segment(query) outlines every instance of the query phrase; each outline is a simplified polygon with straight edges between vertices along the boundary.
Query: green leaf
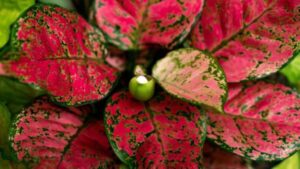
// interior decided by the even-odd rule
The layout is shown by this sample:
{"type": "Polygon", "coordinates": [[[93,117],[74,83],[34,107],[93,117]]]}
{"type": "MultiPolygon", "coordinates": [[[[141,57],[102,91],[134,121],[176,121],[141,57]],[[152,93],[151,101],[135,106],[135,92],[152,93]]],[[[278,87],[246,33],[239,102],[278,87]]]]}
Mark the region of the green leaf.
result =
{"type": "Polygon", "coordinates": [[[26,10],[36,2],[33,0],[1,0],[0,3],[0,19],[1,17],[0,24],[0,48],[4,46],[7,42],[9,39],[10,31],[10,27],[13,22],[18,18],[20,14],[26,10]]]}
{"type": "Polygon", "coordinates": [[[72,2],[72,0],[62,0],[64,1],[60,0],[37,0],[40,2],[50,4],[54,4],[67,9],[71,10],[75,10],[75,8],[72,2]]]}
{"type": "Polygon", "coordinates": [[[281,70],[280,72],[287,77],[288,81],[295,87],[300,91],[300,60],[300,54],[298,54],[295,58],[282,69],[281,70]]]}
{"type": "Polygon", "coordinates": [[[0,168],[3,169],[27,169],[27,166],[26,168],[25,164],[17,162],[15,162],[8,160],[2,158],[0,153],[0,168]]]}
{"type": "Polygon", "coordinates": [[[0,156],[2,151],[7,154],[9,152],[8,145],[8,133],[10,125],[10,113],[6,106],[2,103],[0,103],[0,156]]]}
{"type": "Polygon", "coordinates": [[[299,169],[300,167],[300,152],[298,152],[296,153],[282,162],[278,165],[273,168],[274,169],[299,169]]]}
{"type": "Polygon", "coordinates": [[[38,88],[34,88],[28,85],[21,83],[16,80],[4,76],[0,76],[0,102],[4,102],[12,114],[16,114],[17,113],[26,105],[32,102],[34,98],[35,98],[44,94],[46,92],[38,88]]]}

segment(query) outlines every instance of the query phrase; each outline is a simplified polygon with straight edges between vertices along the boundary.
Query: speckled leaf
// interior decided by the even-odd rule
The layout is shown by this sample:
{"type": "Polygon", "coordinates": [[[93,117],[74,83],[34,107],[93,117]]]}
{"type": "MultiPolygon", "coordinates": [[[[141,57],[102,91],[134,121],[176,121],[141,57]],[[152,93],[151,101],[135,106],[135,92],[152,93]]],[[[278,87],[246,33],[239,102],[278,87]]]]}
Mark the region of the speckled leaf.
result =
{"type": "Polygon", "coordinates": [[[300,38],[300,0],[249,0],[245,1],[235,0],[208,0],[201,15],[201,19],[193,31],[191,37],[193,46],[202,50],[209,50],[218,59],[226,74],[228,82],[238,82],[242,80],[246,80],[265,76],[276,71],[294,55],[299,52],[300,48],[299,42],[300,38]]]}
{"type": "Polygon", "coordinates": [[[222,70],[215,59],[208,55],[198,50],[190,48],[185,48],[170,52],[166,57],[162,59],[157,62],[153,69],[153,76],[162,87],[168,92],[173,95],[177,97],[188,101],[197,104],[202,104],[206,106],[211,107],[221,112],[223,111],[223,105],[226,99],[227,95],[227,85],[226,81],[225,76],[222,70]]]}
{"type": "Polygon", "coordinates": [[[121,160],[126,163],[141,169],[146,168],[185,168],[189,165],[189,168],[201,168],[202,152],[202,144],[203,146],[206,130],[206,117],[200,109],[188,103],[177,99],[170,96],[166,93],[157,93],[153,99],[148,102],[140,102],[134,99],[128,91],[121,91],[113,95],[106,108],[105,117],[106,128],[109,139],[114,150],[121,160]]]}
{"type": "Polygon", "coordinates": [[[205,169],[249,169],[246,164],[246,161],[245,161],[240,157],[234,154],[224,150],[219,147],[208,142],[205,142],[203,153],[204,158],[203,162],[205,167],[205,169]]]}
{"type": "Polygon", "coordinates": [[[111,149],[104,131],[104,124],[100,121],[89,121],[85,123],[87,114],[92,110],[88,107],[84,107],[76,108],[72,107],[68,108],[64,108],[58,107],[44,98],[35,102],[29,107],[22,111],[17,117],[11,129],[10,140],[12,148],[16,154],[16,158],[21,161],[26,162],[30,168],[35,169],[97,169],[101,167],[108,168],[111,166],[114,159],[113,152],[111,149]]]}
{"type": "Polygon", "coordinates": [[[286,158],[292,153],[300,148],[300,119],[300,98],[295,91],[293,91],[289,88],[280,84],[273,84],[261,82],[249,85],[235,85],[229,87],[229,99],[226,103],[224,109],[226,113],[225,115],[220,115],[213,113],[208,113],[209,117],[208,138],[225,148],[239,155],[255,160],[274,160],[286,158]]]}
{"type": "Polygon", "coordinates": [[[96,0],[94,5],[95,15],[95,20],[99,27],[104,33],[109,41],[110,42],[122,49],[136,49],[148,44],[154,44],[169,48],[183,41],[183,40],[190,31],[192,26],[197,20],[202,8],[204,0],[192,0],[186,1],[170,0],[158,1],[118,0],[96,0]]]}
{"type": "Polygon", "coordinates": [[[102,42],[103,38],[101,33],[88,24],[84,19],[74,12],[70,12],[65,9],[55,6],[38,5],[32,8],[23,15],[13,27],[13,31],[11,43],[12,49],[18,56],[17,60],[8,61],[3,63],[0,68],[8,75],[18,77],[21,81],[39,86],[49,92],[57,102],[59,102],[70,105],[76,105],[88,102],[99,100],[106,96],[111,89],[117,77],[117,70],[104,63],[104,57],[108,54],[102,42]]]}

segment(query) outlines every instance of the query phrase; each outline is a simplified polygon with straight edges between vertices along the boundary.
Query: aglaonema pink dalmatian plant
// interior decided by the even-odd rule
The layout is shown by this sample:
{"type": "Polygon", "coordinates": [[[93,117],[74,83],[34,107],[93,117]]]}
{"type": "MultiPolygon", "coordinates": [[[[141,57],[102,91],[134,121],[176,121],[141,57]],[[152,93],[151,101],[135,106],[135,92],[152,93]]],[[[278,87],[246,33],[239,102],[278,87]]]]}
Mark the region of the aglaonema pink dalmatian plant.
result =
{"type": "Polygon", "coordinates": [[[123,163],[132,168],[247,168],[244,159],[273,161],[283,159],[300,149],[300,97],[293,89],[277,82],[268,82],[262,78],[275,73],[294,56],[299,53],[300,27],[300,0],[251,0],[247,1],[227,0],[175,0],[153,1],[115,0],[95,0],[90,13],[93,26],[77,13],[53,5],[37,4],[26,11],[12,27],[9,49],[1,63],[1,75],[13,77],[23,83],[43,89],[46,94],[25,107],[13,120],[8,134],[3,132],[0,136],[7,136],[8,141],[1,141],[0,148],[10,146],[9,158],[23,163],[30,168],[64,169],[117,168],[124,167],[123,163]],[[166,55],[153,57],[152,62],[136,73],[154,80],[157,84],[152,98],[146,101],[140,101],[128,89],[129,80],[135,76],[132,68],[136,63],[135,59],[140,53],[158,49],[166,55]],[[123,52],[112,51],[111,45],[123,52]],[[121,55],[127,59],[117,59],[121,55]],[[121,64],[126,65],[126,69],[121,68],[121,64]],[[229,156],[226,161],[223,156],[229,156]]]}

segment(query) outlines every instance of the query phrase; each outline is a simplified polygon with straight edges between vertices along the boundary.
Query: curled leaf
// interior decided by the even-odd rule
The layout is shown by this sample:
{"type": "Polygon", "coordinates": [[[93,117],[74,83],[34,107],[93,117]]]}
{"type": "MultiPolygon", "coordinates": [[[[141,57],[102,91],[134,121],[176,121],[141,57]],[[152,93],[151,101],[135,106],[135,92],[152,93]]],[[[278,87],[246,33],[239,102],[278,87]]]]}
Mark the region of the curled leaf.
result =
{"type": "Polygon", "coordinates": [[[223,105],[226,100],[227,94],[227,85],[224,73],[214,58],[198,50],[190,48],[185,48],[170,52],[167,56],[157,62],[153,69],[152,75],[157,81],[166,91],[175,96],[181,99],[183,99],[195,104],[202,104],[206,106],[211,107],[220,112],[223,112],[223,105]]]}
{"type": "Polygon", "coordinates": [[[5,74],[19,78],[23,82],[37,85],[46,90],[51,94],[56,101],[62,103],[70,105],[77,105],[102,99],[108,94],[117,78],[118,71],[105,63],[104,60],[107,52],[103,44],[103,38],[101,33],[88,24],[84,19],[77,14],[56,6],[40,5],[36,5],[29,10],[13,25],[12,44],[12,48],[19,57],[18,59],[4,62],[2,66],[5,74]]]}
{"type": "Polygon", "coordinates": [[[217,144],[238,155],[255,160],[275,160],[282,159],[287,157],[300,148],[300,123],[299,119],[300,113],[300,99],[297,93],[289,88],[279,84],[273,84],[262,82],[258,82],[258,83],[247,86],[240,85],[230,86],[229,91],[229,99],[226,103],[224,109],[227,114],[221,115],[213,113],[208,113],[209,118],[208,133],[207,137],[212,140],[217,144]]]}
{"type": "Polygon", "coordinates": [[[206,125],[206,118],[202,112],[198,108],[180,100],[174,98],[165,93],[156,94],[154,98],[148,102],[140,102],[133,98],[129,92],[125,91],[121,91],[113,95],[106,108],[105,115],[105,120],[108,137],[114,150],[122,161],[133,166],[137,165],[138,168],[184,168],[188,166],[191,168],[201,168],[202,150],[202,146],[204,142],[206,125]]]}
{"type": "Polygon", "coordinates": [[[183,41],[190,31],[192,26],[196,21],[202,8],[203,0],[198,0],[180,1],[174,0],[158,1],[116,0],[96,0],[94,6],[96,21],[99,27],[104,33],[108,40],[108,41],[122,49],[136,49],[148,44],[155,44],[170,48],[183,41]]]}
{"type": "Polygon", "coordinates": [[[12,148],[15,152],[17,159],[28,164],[29,167],[35,169],[43,168],[52,169],[96,169],[100,167],[107,167],[112,166],[115,159],[104,131],[104,127],[102,122],[97,120],[85,123],[86,116],[92,110],[88,107],[84,107],[76,108],[72,107],[68,108],[61,108],[51,103],[46,99],[42,99],[35,102],[18,115],[11,129],[11,134],[9,138],[11,143],[12,148]]]}
{"type": "Polygon", "coordinates": [[[263,1],[249,0],[245,1],[225,0],[208,0],[201,15],[201,19],[197,24],[191,35],[192,45],[198,49],[210,51],[218,59],[226,74],[228,82],[237,82],[250,79],[259,78],[275,72],[294,55],[298,53],[300,49],[299,41],[300,39],[300,17],[299,12],[300,4],[300,0],[273,0],[263,1]]]}

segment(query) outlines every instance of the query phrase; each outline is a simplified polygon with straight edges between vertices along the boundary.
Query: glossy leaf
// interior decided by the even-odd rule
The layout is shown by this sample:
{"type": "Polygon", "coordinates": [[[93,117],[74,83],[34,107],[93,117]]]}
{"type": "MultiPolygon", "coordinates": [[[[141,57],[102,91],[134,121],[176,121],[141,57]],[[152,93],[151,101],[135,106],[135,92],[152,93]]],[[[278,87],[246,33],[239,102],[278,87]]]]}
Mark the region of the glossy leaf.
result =
{"type": "Polygon", "coordinates": [[[220,148],[219,147],[208,142],[206,142],[204,146],[203,154],[204,158],[204,163],[205,169],[249,169],[245,161],[240,157],[232,153],[226,151],[220,148]]]}
{"type": "Polygon", "coordinates": [[[299,12],[300,4],[300,0],[269,0],[265,1],[253,0],[242,1],[232,0],[208,0],[201,15],[201,19],[197,24],[191,35],[192,41],[192,45],[198,49],[210,51],[218,59],[226,74],[228,82],[238,82],[242,80],[246,80],[263,77],[275,72],[294,55],[299,54],[300,47],[299,43],[300,37],[300,17],[299,12]]]}
{"type": "Polygon", "coordinates": [[[32,8],[23,15],[13,27],[12,44],[12,48],[19,57],[17,60],[3,62],[2,68],[6,74],[19,78],[23,82],[37,85],[46,90],[51,94],[56,101],[64,104],[73,105],[83,104],[89,102],[99,100],[106,96],[111,89],[117,77],[117,70],[104,63],[104,57],[108,54],[103,44],[103,39],[101,33],[88,24],[84,19],[77,14],[56,6],[39,5],[32,8]]]}
{"type": "Polygon", "coordinates": [[[106,128],[109,139],[114,150],[120,159],[127,164],[133,166],[137,165],[137,168],[184,168],[188,166],[191,168],[201,168],[202,152],[202,146],[204,142],[206,125],[206,118],[200,109],[190,104],[174,98],[165,93],[157,93],[154,98],[148,102],[141,102],[136,100],[126,91],[121,91],[113,95],[106,108],[105,117],[106,128]]]}
{"type": "Polygon", "coordinates": [[[144,45],[153,44],[159,45],[170,48],[179,43],[185,38],[190,31],[192,26],[196,21],[202,9],[203,4],[203,0],[198,0],[180,1],[174,0],[158,1],[116,0],[96,0],[94,6],[96,21],[99,27],[105,34],[109,42],[124,50],[131,49],[142,48],[144,45]]]}
{"type": "Polygon", "coordinates": [[[213,113],[208,114],[210,120],[207,131],[208,133],[207,137],[228,150],[239,155],[255,160],[275,160],[282,159],[287,157],[300,148],[300,123],[299,119],[300,113],[300,97],[296,92],[280,84],[273,84],[262,82],[257,82],[259,83],[244,86],[240,84],[229,87],[229,98],[225,105],[224,109],[226,113],[225,115],[220,115],[213,113]]]}
{"type": "Polygon", "coordinates": [[[227,95],[227,85],[224,73],[214,58],[198,50],[190,48],[185,48],[170,52],[167,56],[157,62],[153,69],[152,75],[163,88],[168,92],[173,95],[177,97],[188,101],[197,104],[202,104],[213,108],[221,112],[223,111],[223,105],[226,99],[227,95]]]}
{"type": "Polygon", "coordinates": [[[15,22],[18,17],[25,11],[36,2],[33,0],[1,0],[0,3],[0,16],[1,20],[0,25],[0,48],[2,47],[8,42],[10,33],[10,27],[13,22],[15,22]]]}
{"type": "Polygon", "coordinates": [[[68,108],[61,108],[51,103],[46,99],[38,100],[18,115],[11,129],[10,139],[12,148],[15,151],[17,159],[27,163],[29,167],[35,169],[39,168],[56,169],[75,169],[79,168],[84,169],[96,169],[102,167],[110,167],[115,159],[104,131],[104,126],[101,121],[97,120],[85,123],[87,114],[92,110],[88,107],[84,107],[76,108],[72,107],[68,108]]]}

